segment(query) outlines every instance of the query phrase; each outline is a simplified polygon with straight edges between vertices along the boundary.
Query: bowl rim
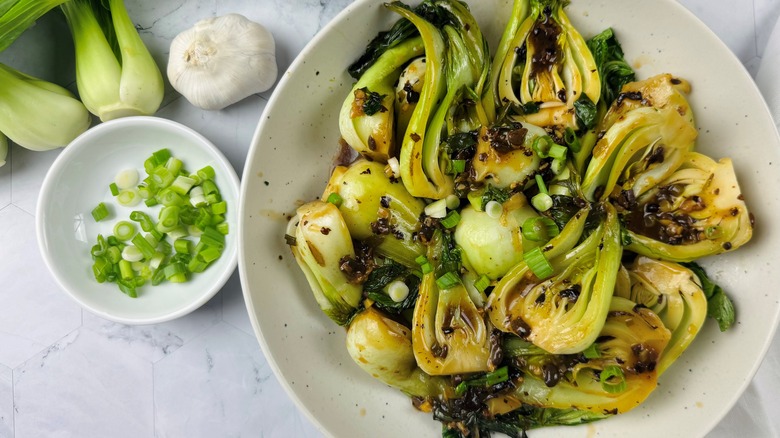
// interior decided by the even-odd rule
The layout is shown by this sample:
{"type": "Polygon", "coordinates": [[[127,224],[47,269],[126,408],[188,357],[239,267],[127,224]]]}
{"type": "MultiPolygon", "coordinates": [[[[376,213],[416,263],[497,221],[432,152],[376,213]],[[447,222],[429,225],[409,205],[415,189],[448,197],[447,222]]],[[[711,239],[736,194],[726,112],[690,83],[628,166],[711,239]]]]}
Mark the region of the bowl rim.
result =
{"type": "Polygon", "coordinates": [[[70,142],[56,158],[48,170],[42,183],[35,211],[37,245],[47,268],[55,281],[64,292],[85,309],[102,318],[127,325],[142,325],[155,324],[170,321],[186,315],[197,309],[214,297],[227,282],[237,268],[238,260],[238,239],[233,239],[234,243],[229,246],[228,263],[226,267],[206,293],[201,294],[194,300],[169,313],[153,317],[139,317],[135,318],[118,316],[85,302],[69,288],[53,268],[56,262],[44,244],[46,237],[46,228],[43,217],[46,203],[50,196],[54,178],[66,164],[72,155],[92,138],[109,130],[135,125],[144,126],[153,126],[174,132],[178,132],[202,145],[204,150],[229,171],[224,176],[233,191],[240,195],[240,181],[231,163],[216,145],[198,132],[182,123],[156,116],[129,116],[100,123],[91,127],[70,142]]]}

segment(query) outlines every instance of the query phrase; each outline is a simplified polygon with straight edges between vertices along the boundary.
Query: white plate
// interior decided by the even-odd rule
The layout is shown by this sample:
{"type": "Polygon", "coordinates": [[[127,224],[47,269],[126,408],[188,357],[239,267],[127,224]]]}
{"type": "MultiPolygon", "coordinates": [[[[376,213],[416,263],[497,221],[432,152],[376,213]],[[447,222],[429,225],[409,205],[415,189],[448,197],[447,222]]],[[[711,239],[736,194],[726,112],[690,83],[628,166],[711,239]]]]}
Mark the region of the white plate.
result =
{"type": "Polygon", "coordinates": [[[88,310],[104,318],[127,324],[151,324],[170,320],[190,313],[212,298],[222,287],[235,269],[237,262],[237,204],[239,183],[235,171],[221,152],[207,139],[191,129],[176,122],[156,117],[128,117],[99,124],[74,140],[57,158],[44,179],[37,206],[36,223],[39,246],[45,261],[57,281],[70,296],[88,310]],[[172,155],[182,160],[184,167],[192,172],[210,164],[216,171],[215,181],[228,205],[226,220],[230,226],[222,256],[202,273],[194,275],[188,282],[176,284],[164,282],[157,286],[145,285],[138,290],[138,298],[131,298],[122,293],[115,283],[97,283],[92,273],[90,249],[96,242],[97,234],[110,235],[117,220],[128,220],[132,210],[148,211],[154,220],[160,207],[148,208],[142,203],[134,207],[121,207],[110,194],[109,185],[119,171],[135,167],[144,176],[143,162],[154,152],[164,148],[169,149],[172,155]],[[109,205],[112,220],[94,222],[91,210],[101,201],[109,205]]]}
{"type": "MultiPolygon", "coordinates": [[[[327,180],[338,145],[338,111],[353,82],[345,70],[379,29],[386,29],[397,17],[383,9],[382,2],[365,0],[350,6],[313,39],[285,74],[259,123],[243,174],[239,219],[239,270],[247,306],[262,348],[289,393],[326,434],[339,437],[384,436],[438,437],[442,427],[428,415],[415,411],[406,397],[362,372],[352,361],[345,350],[345,332],[321,313],[283,238],[287,218],[301,202],[318,198],[327,180]]],[[[780,236],[774,223],[780,215],[780,145],[775,127],[763,100],[747,72],[722,42],[688,11],[672,0],[574,0],[566,11],[586,39],[607,27],[613,27],[640,79],[667,71],[691,81],[693,89],[690,99],[700,131],[698,149],[715,158],[732,156],[749,207],[755,215],[756,228],[752,242],[735,253],[703,260],[703,264],[735,301],[739,321],[728,333],[721,333],[710,319],[696,341],[661,379],[658,388],[643,405],[624,415],[579,427],[531,431],[532,438],[559,436],[592,437],[657,437],[704,437],[729,410],[755,374],[777,325],[780,295],[778,272],[772,265],[780,258],[780,236]]],[[[512,3],[508,0],[472,0],[469,5],[492,46],[496,46],[512,3]]]]}

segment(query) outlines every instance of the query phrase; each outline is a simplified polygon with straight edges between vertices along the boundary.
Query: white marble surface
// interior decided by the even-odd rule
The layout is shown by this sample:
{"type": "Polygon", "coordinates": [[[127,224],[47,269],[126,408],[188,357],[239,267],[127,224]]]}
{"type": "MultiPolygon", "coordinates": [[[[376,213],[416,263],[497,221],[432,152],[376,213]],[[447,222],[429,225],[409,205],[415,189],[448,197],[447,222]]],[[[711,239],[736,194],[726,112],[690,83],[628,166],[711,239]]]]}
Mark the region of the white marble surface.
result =
{"type": "MultiPolygon", "coordinates": [[[[84,311],[61,291],[46,270],[35,241],[34,218],[36,200],[45,173],[60,151],[32,152],[12,144],[6,166],[0,168],[0,437],[231,437],[244,436],[289,437],[317,437],[321,434],[287,397],[260,351],[245,309],[237,272],[209,304],[177,321],[149,326],[126,326],[110,322],[84,311]]],[[[267,26],[275,35],[280,72],[284,71],[309,39],[352,0],[126,0],[130,13],[159,64],[165,66],[170,39],[202,17],[238,12],[267,26]]],[[[780,14],[780,3],[774,0],[680,0],[719,35],[753,75],[757,70],[772,27],[780,14]]],[[[216,143],[241,175],[253,131],[271,91],[251,97],[221,112],[199,111],[167,86],[166,100],[157,115],[186,123],[216,143]]],[[[777,437],[780,432],[780,341],[776,339],[761,369],[738,404],[708,437],[777,437]]],[[[74,88],[72,50],[61,14],[52,12],[0,56],[0,61],[31,74],[74,88]]]]}

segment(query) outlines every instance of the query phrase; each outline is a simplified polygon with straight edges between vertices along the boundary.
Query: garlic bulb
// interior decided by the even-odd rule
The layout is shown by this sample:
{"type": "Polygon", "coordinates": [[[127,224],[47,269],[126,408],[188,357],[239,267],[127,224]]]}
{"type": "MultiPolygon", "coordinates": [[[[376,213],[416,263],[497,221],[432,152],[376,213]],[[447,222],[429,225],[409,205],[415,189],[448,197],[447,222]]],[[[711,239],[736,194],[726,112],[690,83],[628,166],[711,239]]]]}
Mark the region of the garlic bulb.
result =
{"type": "Polygon", "coordinates": [[[223,16],[201,20],[191,28],[181,33],[172,41],[167,69],[168,79],[173,87],[194,105],[207,110],[217,110],[222,109],[251,95],[268,90],[274,83],[277,77],[277,68],[273,35],[265,27],[238,14],[228,14],[223,16]]]}

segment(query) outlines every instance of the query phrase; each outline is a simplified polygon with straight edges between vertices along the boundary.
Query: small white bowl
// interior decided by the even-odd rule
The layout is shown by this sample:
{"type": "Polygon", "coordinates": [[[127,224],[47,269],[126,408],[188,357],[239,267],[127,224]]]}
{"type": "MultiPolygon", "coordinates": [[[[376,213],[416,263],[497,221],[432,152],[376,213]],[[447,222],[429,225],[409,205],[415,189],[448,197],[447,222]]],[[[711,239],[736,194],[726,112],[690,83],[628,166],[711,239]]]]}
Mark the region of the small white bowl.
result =
{"type": "Polygon", "coordinates": [[[88,310],[106,319],[127,324],[151,324],[171,320],[187,314],[204,304],[219,291],[237,267],[237,221],[239,181],[234,169],[221,152],[207,139],[184,125],[165,119],[153,117],[128,117],[100,124],[88,130],[65,148],[52,165],[44,179],[37,205],[36,222],[38,243],[45,262],[60,286],[75,300],[88,310]],[[192,172],[210,164],[216,171],[215,181],[228,207],[226,217],[229,227],[225,248],[221,257],[203,272],[192,276],[187,282],[177,284],[165,282],[153,287],[150,282],[138,289],[138,298],[131,298],[121,292],[115,283],[98,283],[93,276],[90,251],[99,233],[108,236],[117,220],[128,220],[132,210],[146,210],[154,220],[157,216],[157,209],[147,207],[143,202],[133,208],[120,206],[108,189],[117,172],[134,167],[144,176],[143,163],[152,153],[163,148],[169,149],[172,155],[182,160],[186,169],[192,172]],[[108,220],[95,223],[90,211],[103,201],[111,213],[108,220]]]}

